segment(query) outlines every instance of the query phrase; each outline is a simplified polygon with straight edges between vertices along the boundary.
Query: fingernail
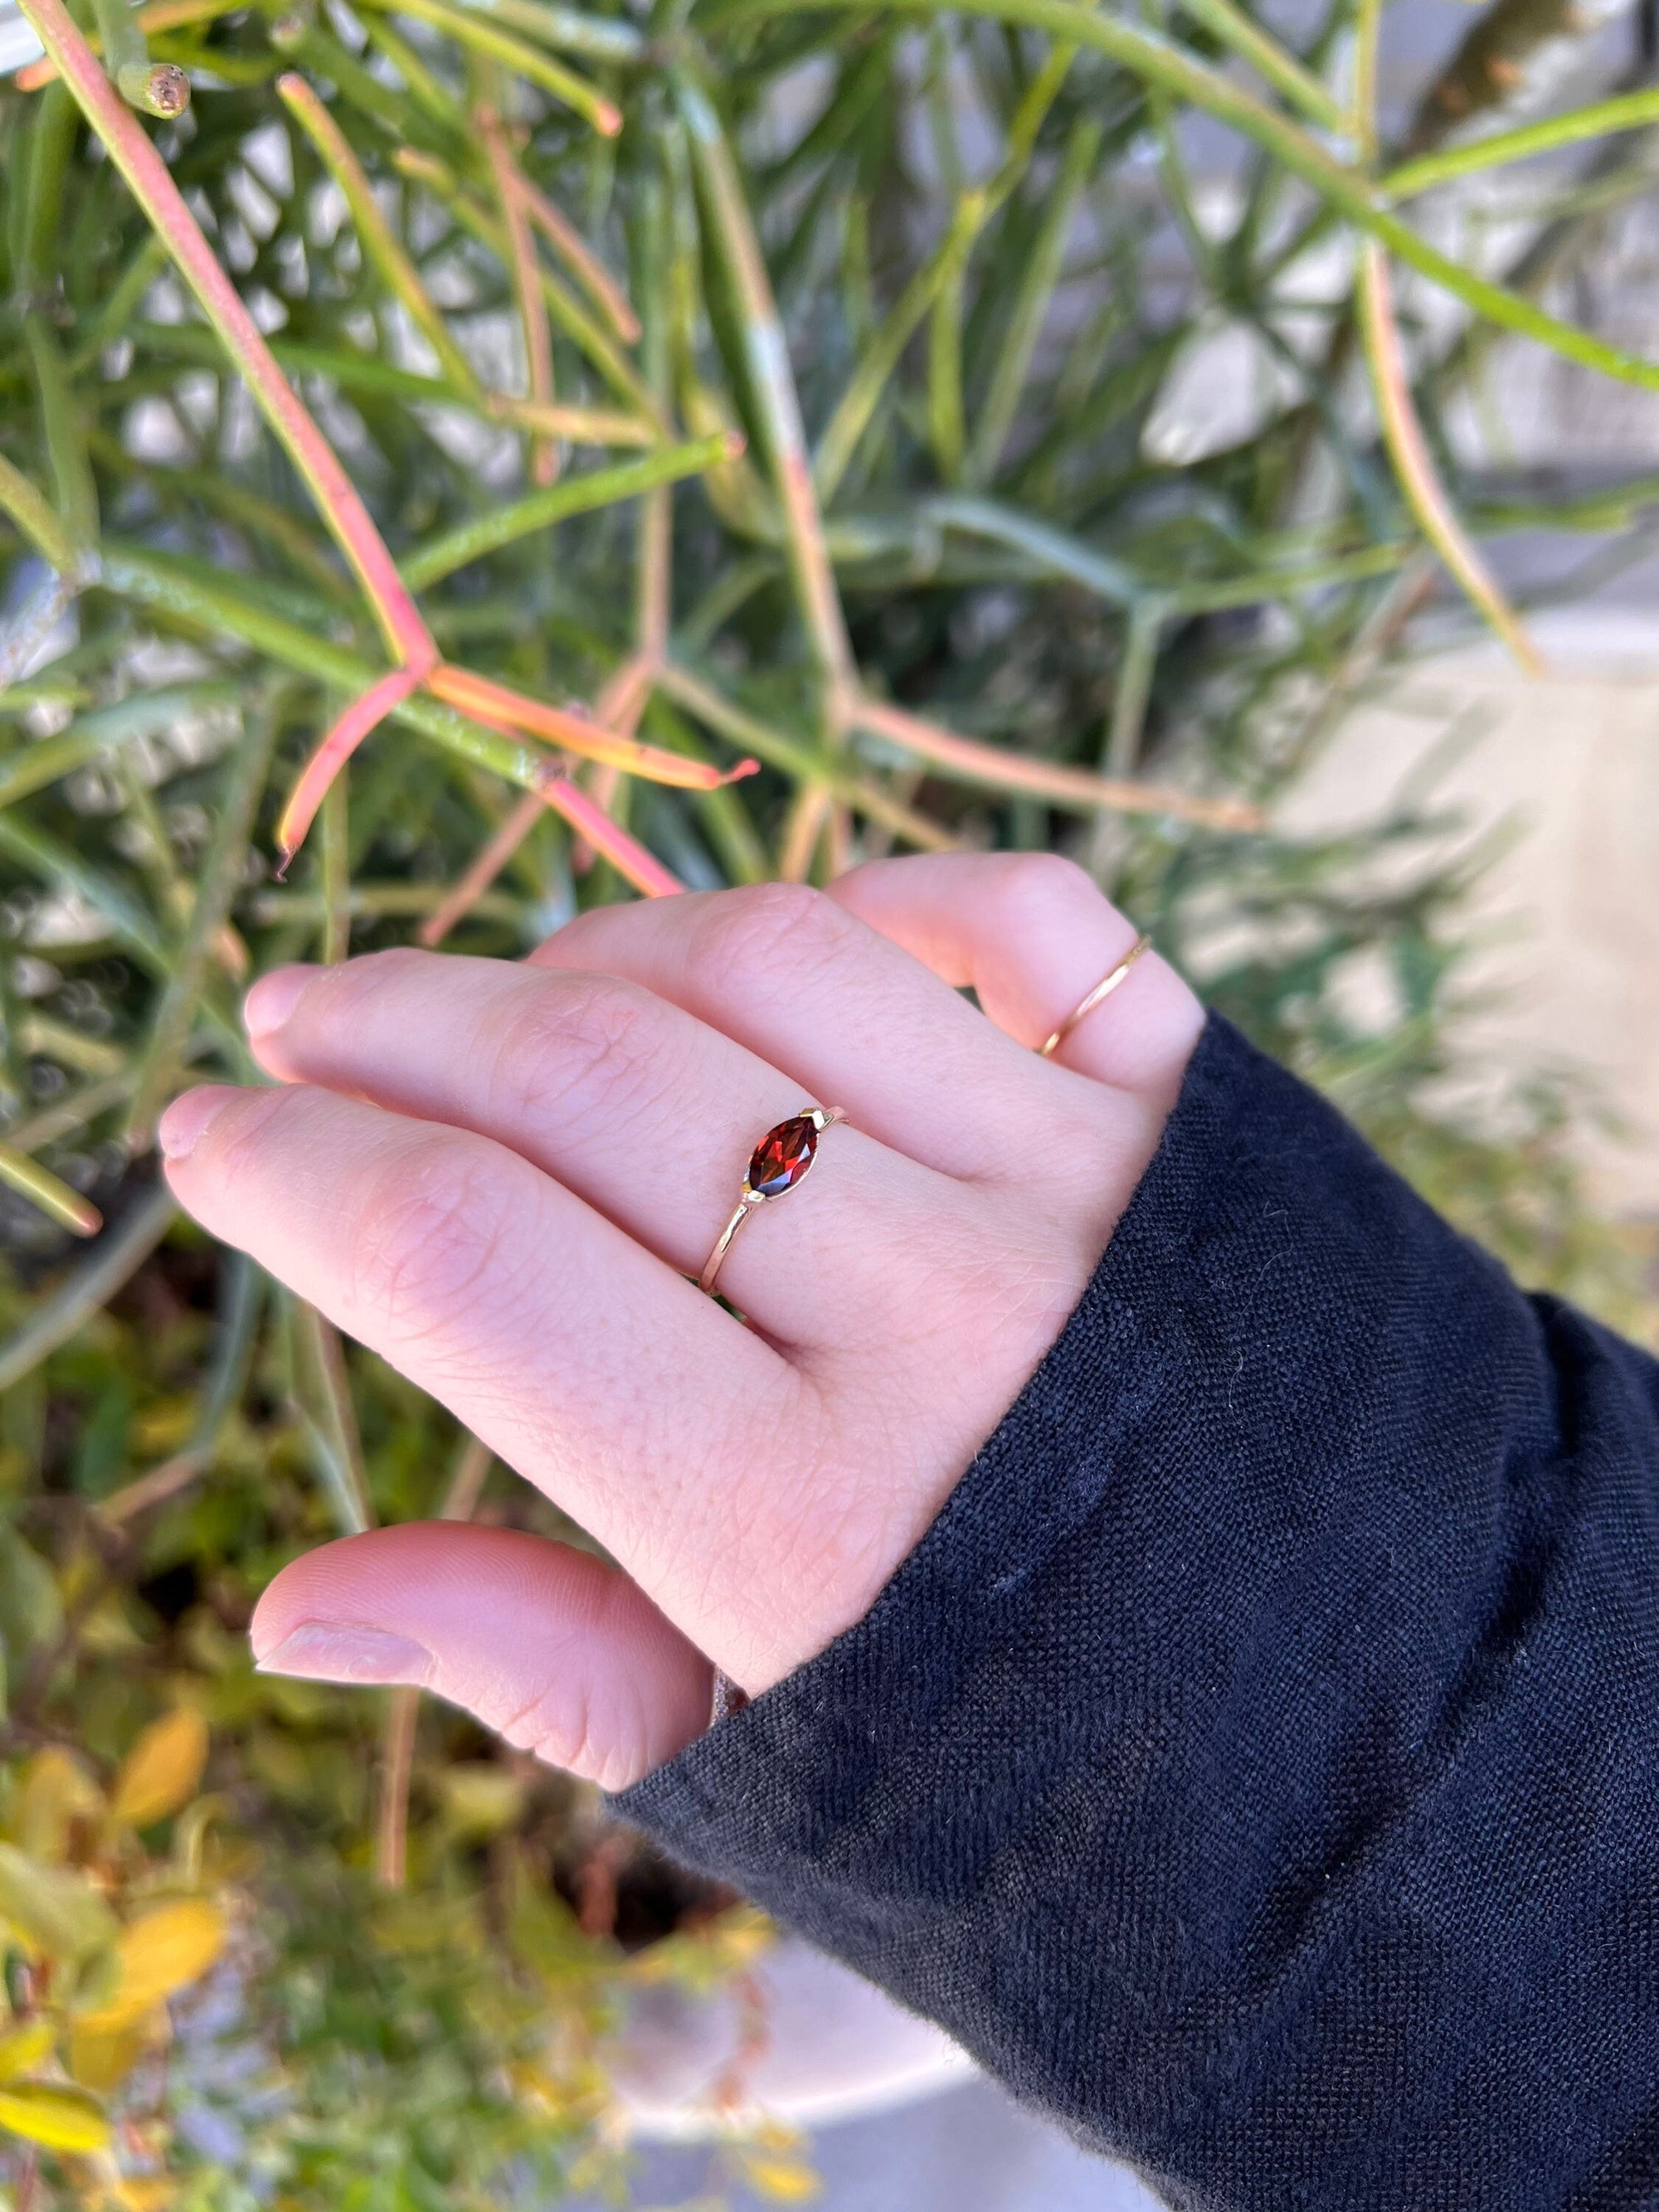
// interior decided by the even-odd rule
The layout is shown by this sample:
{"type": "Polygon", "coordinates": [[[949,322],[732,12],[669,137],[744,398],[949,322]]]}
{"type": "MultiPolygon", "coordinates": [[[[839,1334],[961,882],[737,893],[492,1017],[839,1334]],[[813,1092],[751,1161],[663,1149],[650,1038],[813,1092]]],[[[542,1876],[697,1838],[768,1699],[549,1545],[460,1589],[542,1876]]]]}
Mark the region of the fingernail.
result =
{"type": "Polygon", "coordinates": [[[276,969],[261,977],[246,994],[243,1007],[245,1026],[250,1040],[258,1042],[283,1027],[317,972],[313,966],[296,964],[276,969]]]}
{"type": "Polygon", "coordinates": [[[256,1662],[256,1671],[345,1684],[425,1685],[431,1677],[434,1663],[431,1654],[417,1643],[399,1635],[363,1626],[310,1622],[301,1625],[256,1662]]]}
{"type": "Polygon", "coordinates": [[[181,1160],[190,1153],[235,1091],[228,1086],[203,1086],[183,1094],[167,1107],[157,1127],[157,1140],[163,1156],[169,1160],[181,1160]]]}

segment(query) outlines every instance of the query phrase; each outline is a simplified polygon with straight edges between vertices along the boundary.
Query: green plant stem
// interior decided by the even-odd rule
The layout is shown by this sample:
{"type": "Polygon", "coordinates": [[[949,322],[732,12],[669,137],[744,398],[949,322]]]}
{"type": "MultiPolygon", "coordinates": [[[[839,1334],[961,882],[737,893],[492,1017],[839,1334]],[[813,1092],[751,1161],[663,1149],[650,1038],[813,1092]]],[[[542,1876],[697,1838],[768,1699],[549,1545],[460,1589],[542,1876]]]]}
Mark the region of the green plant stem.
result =
{"type": "Polygon", "coordinates": [[[258,803],[264,787],[279,719],[271,702],[258,701],[247,714],[243,736],[230,758],[216,806],[214,833],[202,862],[188,927],[175,956],[147,1038],[125,1134],[131,1149],[142,1149],[153,1140],[155,1121],[171,1089],[212,969],[214,957],[242,882],[258,803]]]}
{"type": "Polygon", "coordinates": [[[394,233],[353,149],[313,86],[295,72],[279,77],[276,90],[344,197],[365,255],[432,348],[446,381],[457,394],[482,408],[485,396],[477,374],[453,337],[410,258],[394,233]]]}
{"type": "Polygon", "coordinates": [[[1347,121],[1340,101],[1283,46],[1228,0],[1177,0],[1182,11],[1204,27],[1222,44],[1250,64],[1263,79],[1318,124],[1331,131],[1342,131],[1347,121]]]}
{"type": "Polygon", "coordinates": [[[826,690],[823,733],[831,744],[841,742],[842,703],[856,677],[853,655],[823,533],[786,339],[736,164],[711,102],[701,88],[683,75],[676,85],[696,164],[707,198],[715,241],[725,259],[741,313],[744,357],[785,528],[790,562],[801,614],[826,690]]]}
{"type": "MultiPolygon", "coordinates": [[[[1342,164],[1290,120],[1156,33],[1134,27],[1115,15],[1091,10],[1077,0],[973,0],[969,12],[1006,22],[1027,25],[1094,48],[1265,148],[1357,227],[1377,238],[1393,254],[1492,321],[1621,381],[1659,391],[1659,364],[1626,353],[1576,326],[1567,325],[1439,252],[1381,204],[1378,188],[1361,169],[1342,164]]],[[[712,19],[720,25],[742,23],[795,11],[800,0],[725,0],[712,19]]],[[[934,11],[939,0],[893,0],[894,6],[925,15],[934,11]]],[[[862,9],[868,0],[814,0],[826,9],[862,9]]]]}
{"type": "Polygon", "coordinates": [[[40,1304],[26,1324],[0,1349],[0,1392],[9,1391],[76,1334],[117,1294],[159,1243],[177,1215],[176,1205],[167,1188],[159,1186],[146,1195],[114,1228],[106,1231],[85,1262],[40,1304]]]}
{"type": "Polygon", "coordinates": [[[364,0],[367,5],[392,7],[394,11],[424,21],[533,83],[584,117],[604,137],[614,137],[622,125],[616,106],[583,77],[550,59],[544,51],[501,29],[488,15],[465,4],[451,8],[441,0],[364,0]]]}
{"type": "Polygon", "coordinates": [[[351,921],[349,798],[346,780],[342,776],[333,781],[319,809],[320,831],[319,861],[323,909],[323,925],[319,957],[324,965],[336,965],[349,956],[351,921]]]}
{"type": "Polygon", "coordinates": [[[404,562],[402,573],[412,590],[424,590],[466,565],[569,517],[601,508],[701,472],[732,457],[730,439],[723,434],[658,451],[645,458],[563,480],[559,484],[491,508],[488,513],[434,539],[404,562]]]}
{"type": "Polygon", "coordinates": [[[64,1228],[80,1237],[94,1237],[102,1226],[102,1217],[96,1207],[53,1173],[11,1145],[0,1140],[0,1182],[21,1196],[64,1228]]]}
{"type": "Polygon", "coordinates": [[[1063,264],[1066,245],[1085,185],[1099,155],[1104,131],[1091,118],[1077,122],[1068,138],[1060,172],[1050,192],[1037,237],[1015,291],[1006,331],[976,425],[963,474],[969,488],[981,487],[994,477],[1018,412],[1021,397],[1063,264]]]}
{"type": "Polygon", "coordinates": [[[1659,123],[1659,88],[1648,88],[1617,96],[1516,128],[1421,156],[1401,164],[1381,179],[1381,191],[1396,203],[1446,183],[1497,167],[1503,167],[1568,145],[1659,123]]]}

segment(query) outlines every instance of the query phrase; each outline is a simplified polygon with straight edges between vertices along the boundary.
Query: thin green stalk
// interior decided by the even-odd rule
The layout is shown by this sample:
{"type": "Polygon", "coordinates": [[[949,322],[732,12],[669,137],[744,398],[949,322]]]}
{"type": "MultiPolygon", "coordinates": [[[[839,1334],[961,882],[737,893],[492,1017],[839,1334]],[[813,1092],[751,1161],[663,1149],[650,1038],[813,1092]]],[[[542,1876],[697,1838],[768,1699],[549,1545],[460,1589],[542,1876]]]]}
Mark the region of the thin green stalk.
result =
{"type": "Polygon", "coordinates": [[[963,495],[934,495],[916,502],[915,514],[917,521],[957,531],[1007,546],[1026,556],[1044,573],[1066,578],[1114,605],[1130,606],[1143,596],[1146,586],[1119,560],[1099,550],[1071,534],[1016,508],[989,499],[963,495]]]}
{"type": "Polygon", "coordinates": [[[35,106],[27,139],[23,171],[25,187],[14,246],[14,284],[20,303],[27,309],[50,299],[54,290],[55,250],[62,218],[64,193],[78,125],[74,102],[63,85],[54,84],[42,92],[35,106]]]}
{"type": "Polygon", "coordinates": [[[94,546],[100,531],[96,492],[73,390],[56,333],[44,313],[33,310],[24,316],[24,336],[35,379],[42,428],[53,481],[57,507],[71,540],[78,545],[94,546]]]}
{"type": "Polygon", "coordinates": [[[969,488],[981,488],[994,477],[1017,415],[1024,387],[1059,278],[1079,203],[1097,159],[1103,136],[1101,125],[1085,118],[1073,126],[1059,177],[1053,185],[1036,239],[1016,290],[963,473],[969,488]]]}
{"type": "Polygon", "coordinates": [[[937,305],[948,285],[958,283],[978,236],[1023,177],[1041,126],[1063,83],[1078,49],[1072,42],[1059,41],[1050,49],[1011,120],[1004,160],[988,186],[957,196],[949,228],[931,260],[914,274],[875,334],[870,338],[817,443],[812,462],[813,483],[819,500],[827,505],[833,499],[914,333],[937,305]]]}
{"type": "Polygon", "coordinates": [[[984,194],[970,191],[957,202],[963,216],[959,245],[943,276],[930,312],[927,358],[927,414],[929,441],[939,475],[946,484],[955,484],[961,474],[965,440],[962,362],[964,287],[971,243],[984,223],[984,194]]]}
{"type": "MultiPolygon", "coordinates": [[[[1659,391],[1659,365],[1625,353],[1574,325],[1565,324],[1439,252],[1381,204],[1378,188],[1361,169],[1339,162],[1304,131],[1232,81],[1160,36],[1108,13],[1092,11],[1077,0],[972,0],[969,13],[1040,29],[1091,47],[1266,148],[1357,227],[1374,236],[1393,254],[1491,321],[1621,381],[1659,391]]],[[[801,0],[721,0],[711,20],[723,27],[796,11],[801,0]]],[[[930,14],[939,0],[891,0],[907,13],[930,14]]],[[[862,9],[868,0],[814,0],[825,9],[862,9]]]]}
{"type": "Polygon", "coordinates": [[[153,234],[147,234],[90,325],[81,334],[80,342],[67,364],[70,375],[79,375],[93,364],[110,344],[125,335],[145,297],[167,264],[167,256],[164,243],[153,234]]]}
{"type": "Polygon", "coordinates": [[[1659,122],[1659,86],[1634,91],[1405,162],[1382,178],[1380,190],[1389,199],[1396,203],[1445,183],[1496,167],[1504,167],[1547,151],[1659,122]]]}
{"type": "Polygon", "coordinates": [[[476,371],[454,338],[414,264],[392,228],[356,156],[321,99],[306,79],[290,71],[278,79],[276,90],[343,195],[365,255],[433,349],[446,381],[475,405],[483,405],[483,390],[476,371]]]}
{"type": "Polygon", "coordinates": [[[323,908],[323,923],[319,957],[323,965],[338,964],[349,957],[351,922],[351,887],[348,784],[342,775],[331,785],[319,810],[320,830],[319,866],[323,908]]]}
{"type": "Polygon", "coordinates": [[[127,0],[92,0],[93,13],[100,31],[105,64],[124,100],[132,106],[159,118],[176,118],[189,106],[190,82],[183,70],[169,64],[152,64],[143,27],[127,0]]]}
{"type": "MultiPolygon", "coordinates": [[[[32,1153],[79,1131],[103,1114],[125,1103],[133,1088],[134,1071],[125,1067],[120,1073],[106,1075],[58,1098],[10,1132],[9,1139],[15,1151],[32,1153]]],[[[27,1034],[23,1042],[28,1050],[38,1048],[27,1034]]]]}
{"type": "Polygon", "coordinates": [[[293,1405],[312,1452],[313,1464],[332,1501],[337,1525],[343,1534],[362,1534],[374,1525],[375,1516],[368,1489],[356,1413],[338,1334],[323,1315],[283,1290],[277,1292],[286,1316],[293,1405]]]}
{"type": "Polygon", "coordinates": [[[1362,248],[1359,292],[1361,338],[1385,441],[1401,487],[1427,539],[1462,589],[1528,675],[1542,675],[1543,662],[1464,526],[1438,476],[1413,402],[1404,349],[1394,310],[1387,263],[1379,245],[1369,240],[1362,248]]]}
{"type": "Polygon", "coordinates": [[[1318,124],[1331,131],[1343,131],[1346,119],[1341,105],[1286,47],[1227,0],[1177,0],[1183,12],[1206,28],[1217,40],[1249,63],[1262,78],[1318,124]]]}
{"type": "Polygon", "coordinates": [[[623,17],[596,18],[548,0],[459,0],[459,5],[520,31],[544,46],[612,64],[637,63],[647,58],[650,49],[646,33],[623,17]]]}
{"type": "MultiPolygon", "coordinates": [[[[1133,777],[1139,769],[1145,724],[1167,610],[1158,602],[1146,599],[1130,611],[1100,765],[1103,777],[1117,780],[1133,777]]],[[[1097,815],[1091,837],[1089,860],[1093,872],[1104,879],[1121,827],[1103,811],[1097,815]]]]}
{"type": "Polygon", "coordinates": [[[461,43],[533,83],[584,117],[602,137],[614,137],[621,127],[621,115],[616,106],[586,79],[551,59],[544,51],[498,27],[498,24],[464,4],[452,8],[441,0],[365,0],[365,5],[382,6],[428,22],[461,43]]]}
{"type": "Polygon", "coordinates": [[[938,825],[890,796],[881,787],[834,759],[812,751],[726,697],[710,684],[677,661],[665,661],[659,673],[660,690],[691,717],[793,777],[805,788],[820,788],[921,850],[955,850],[957,842],[938,825]]]}
{"type": "Polygon", "coordinates": [[[41,493],[3,454],[0,454],[0,506],[21,534],[61,577],[76,577],[88,556],[76,546],[64,524],[41,493]]]}
{"type": "Polygon", "coordinates": [[[30,743],[0,760],[0,810],[58,781],[121,745],[154,734],[210,700],[227,704],[234,695],[231,686],[203,685],[169,687],[81,715],[57,737],[30,743]]]}
{"type": "MultiPolygon", "coordinates": [[[[25,1053],[49,1058],[84,1075],[103,1078],[123,1072],[128,1064],[123,1048],[37,1011],[24,1012],[18,1022],[20,1041],[25,1053]]],[[[21,1151],[36,1148],[21,1143],[15,1130],[11,1139],[21,1151]]]]}
{"type": "Polygon", "coordinates": [[[787,346],[737,165],[712,104],[701,88],[683,74],[677,81],[678,100],[712,221],[714,243],[726,262],[741,316],[744,357],[787,534],[787,547],[802,617],[826,689],[824,732],[833,744],[840,740],[842,701],[856,678],[853,653],[823,535],[787,346]]]}
{"type": "MultiPolygon", "coordinates": [[[[666,426],[656,414],[653,398],[636,368],[544,263],[540,269],[541,289],[553,319],[617,392],[641,410],[667,435],[666,426]]],[[[457,222],[506,264],[509,247],[503,228],[484,206],[462,187],[451,171],[435,157],[404,147],[393,154],[393,164],[403,174],[422,184],[451,211],[457,222]]]]}
{"type": "MultiPolygon", "coordinates": [[[[450,91],[428,67],[413,46],[397,31],[386,15],[367,9],[362,20],[363,32],[370,45],[386,57],[400,76],[414,101],[446,132],[465,134],[465,113],[450,91]]],[[[400,119],[398,136],[405,127],[400,119]]]]}
{"type": "Polygon", "coordinates": [[[10,1389],[73,1336],[116,1296],[158,1244],[175,1218],[177,1207],[169,1190],[160,1186],[149,1193],[112,1231],[107,1231],[85,1263],[39,1306],[21,1329],[0,1350],[0,1394],[10,1389]]]}
{"type": "Polygon", "coordinates": [[[168,954],[148,915],[119,884],[85,860],[78,851],[27,820],[14,808],[0,815],[0,849],[27,868],[70,891],[98,914],[117,941],[124,945],[154,974],[165,981],[170,967],[168,954]]]}
{"type": "Polygon", "coordinates": [[[641,459],[592,471],[502,505],[428,542],[403,564],[403,574],[412,589],[423,590],[476,560],[574,515],[605,507],[705,471],[732,456],[729,437],[724,434],[658,451],[641,459]]]}
{"type": "Polygon", "coordinates": [[[813,478],[817,495],[826,504],[833,500],[910,340],[971,246],[973,228],[983,214],[981,203],[957,202],[949,231],[931,261],[914,273],[865,349],[817,443],[813,459],[813,478]]]}
{"type": "Polygon", "coordinates": [[[0,1182],[27,1200],[59,1225],[82,1237],[96,1235],[102,1225],[102,1217],[97,1208],[56,1175],[11,1145],[0,1140],[0,1182]]]}
{"type": "Polygon", "coordinates": [[[130,1147],[139,1150],[152,1141],[155,1120],[168,1095],[211,972],[215,953],[243,879],[259,799],[263,793],[280,717],[270,702],[258,702],[247,714],[244,735],[230,758],[218,796],[213,835],[201,865],[193,908],[152,1021],[125,1133],[130,1147]]]}

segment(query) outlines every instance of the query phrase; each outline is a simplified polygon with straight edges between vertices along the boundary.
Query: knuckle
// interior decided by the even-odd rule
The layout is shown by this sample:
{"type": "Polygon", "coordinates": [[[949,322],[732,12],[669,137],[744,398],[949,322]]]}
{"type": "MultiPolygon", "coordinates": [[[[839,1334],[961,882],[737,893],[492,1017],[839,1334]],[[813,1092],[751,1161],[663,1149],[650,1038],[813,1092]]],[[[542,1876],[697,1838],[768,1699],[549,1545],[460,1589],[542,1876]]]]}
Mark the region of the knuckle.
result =
{"type": "Polygon", "coordinates": [[[856,925],[844,909],[822,892],[806,884],[776,881],[733,891],[712,902],[700,925],[692,957],[701,979],[718,986],[733,978],[760,978],[782,971],[793,977],[831,961],[856,933],[856,925]]]}
{"type": "Polygon", "coordinates": [[[1028,918],[1032,915],[1072,914],[1085,906],[1097,908],[1109,904],[1093,879],[1075,860],[1051,852],[1029,852],[1000,856],[994,865],[996,871],[993,893],[996,904],[1011,917],[1028,918]]]}
{"type": "Polygon", "coordinates": [[[517,1119],[536,1116],[554,1107],[580,1121],[585,1113],[613,1115],[640,1084],[652,1060],[647,994],[614,979],[576,971],[553,980],[509,1004],[491,1020],[494,1034],[484,1041],[490,1081],[500,1102],[517,1119]]]}
{"type": "Polygon", "coordinates": [[[416,1150],[403,1153],[367,1182],[349,1241],[349,1301],[353,1310],[372,1313],[404,1338],[418,1338],[439,1331],[485,1282],[503,1247],[513,1196],[486,1160],[470,1158],[467,1148],[448,1136],[434,1136],[416,1150]]]}

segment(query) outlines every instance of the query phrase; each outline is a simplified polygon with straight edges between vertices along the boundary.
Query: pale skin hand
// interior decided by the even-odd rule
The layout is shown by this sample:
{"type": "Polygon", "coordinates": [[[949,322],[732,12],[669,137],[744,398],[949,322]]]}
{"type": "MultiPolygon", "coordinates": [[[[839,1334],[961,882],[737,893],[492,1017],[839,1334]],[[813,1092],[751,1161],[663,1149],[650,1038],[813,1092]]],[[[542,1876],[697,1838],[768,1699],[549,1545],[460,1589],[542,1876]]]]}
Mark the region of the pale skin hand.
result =
{"type": "Polygon", "coordinates": [[[420,1683],[550,1761],[618,1789],[674,1754],[708,1725],[714,1665],[753,1693],[772,1686],[864,1615],[1054,1340],[1150,1160],[1202,1024],[1198,1002],[1167,964],[1150,955],[1046,1063],[1031,1050],[1126,951],[1135,933],[1079,870],[1055,858],[933,856],[864,866],[823,894],[783,885],[617,906],[581,915],[522,965],[403,951],[264,977],[247,999],[248,1033],[276,1089],[201,1088],[174,1103],[161,1130],[171,1185],[189,1211],[441,1400],[504,1461],[560,1503],[620,1565],[521,1533],[438,1522],[398,1527],[328,1545],[289,1565],[264,1594],[252,1627],[256,1656],[275,1670],[349,1681],[420,1683]],[[746,1223],[720,1279],[747,1328],[693,1284],[736,1200],[750,1148],[769,1127],[811,1103],[846,1109],[804,1182],[746,1223]]]}

